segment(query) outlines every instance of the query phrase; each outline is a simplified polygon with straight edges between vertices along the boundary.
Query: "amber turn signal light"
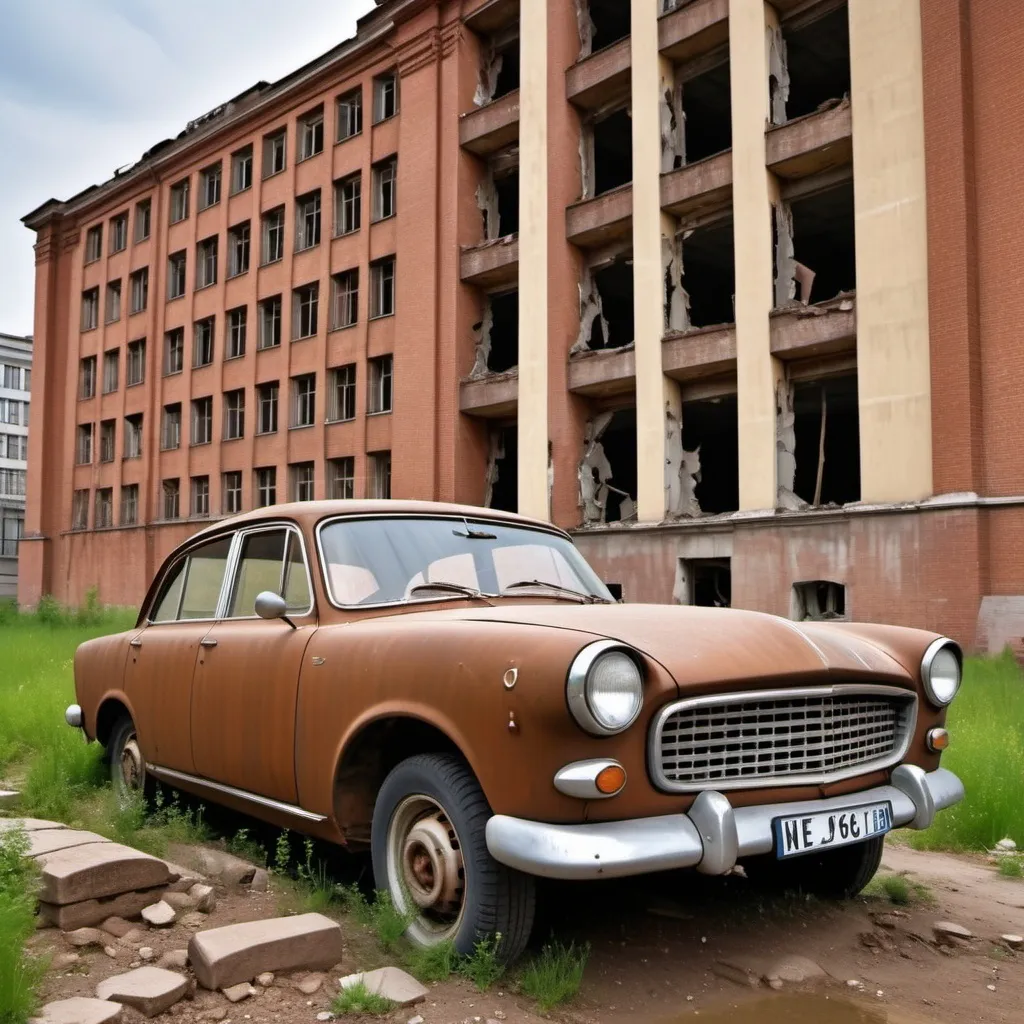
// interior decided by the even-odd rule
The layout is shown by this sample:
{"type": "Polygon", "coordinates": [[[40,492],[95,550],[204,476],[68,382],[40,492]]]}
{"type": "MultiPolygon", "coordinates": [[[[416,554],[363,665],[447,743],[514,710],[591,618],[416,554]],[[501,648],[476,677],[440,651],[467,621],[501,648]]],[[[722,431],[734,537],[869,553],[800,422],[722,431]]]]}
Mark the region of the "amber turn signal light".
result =
{"type": "Polygon", "coordinates": [[[617,794],[624,786],[626,782],[626,772],[620,765],[614,764],[606,767],[599,772],[595,778],[595,785],[599,792],[609,796],[617,794]]]}
{"type": "Polygon", "coordinates": [[[927,733],[926,742],[929,750],[933,752],[940,752],[948,748],[950,741],[949,733],[945,728],[933,728],[927,733]]]}

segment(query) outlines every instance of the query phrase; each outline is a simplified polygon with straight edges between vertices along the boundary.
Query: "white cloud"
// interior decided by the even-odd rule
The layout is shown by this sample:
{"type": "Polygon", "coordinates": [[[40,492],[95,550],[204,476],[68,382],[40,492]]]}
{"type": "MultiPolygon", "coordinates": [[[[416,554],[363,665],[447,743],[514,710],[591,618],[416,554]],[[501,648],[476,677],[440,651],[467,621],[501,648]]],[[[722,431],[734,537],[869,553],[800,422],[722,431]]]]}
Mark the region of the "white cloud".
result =
{"type": "Polygon", "coordinates": [[[0,200],[0,332],[33,332],[34,236],[19,219],[49,198],[64,199],[111,176],[114,169],[136,161],[154,142],[177,135],[188,122],[261,80],[275,81],[354,34],[356,19],[374,8],[371,0],[22,0],[6,0],[0,46],[0,133],[5,153],[0,200]]]}

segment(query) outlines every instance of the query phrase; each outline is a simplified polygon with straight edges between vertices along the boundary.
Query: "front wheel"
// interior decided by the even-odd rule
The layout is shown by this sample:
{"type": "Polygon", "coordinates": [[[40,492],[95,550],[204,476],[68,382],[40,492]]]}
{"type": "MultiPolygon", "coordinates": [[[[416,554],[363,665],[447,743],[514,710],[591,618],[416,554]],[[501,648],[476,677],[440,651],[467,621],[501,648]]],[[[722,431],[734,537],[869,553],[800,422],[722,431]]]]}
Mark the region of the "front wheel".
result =
{"type": "Polygon", "coordinates": [[[152,790],[152,783],[146,770],[146,763],[141,751],[134,722],[126,714],[116,722],[111,731],[106,748],[106,758],[109,763],[112,784],[120,805],[125,806],[135,800],[149,796],[152,790]]]}
{"type": "Polygon", "coordinates": [[[883,853],[884,835],[866,841],[819,853],[809,854],[785,860],[779,860],[773,855],[758,856],[743,862],[744,871],[753,884],[778,892],[798,892],[824,899],[847,899],[857,895],[873,878],[879,867],[883,853]]]}
{"type": "Polygon", "coordinates": [[[427,754],[410,757],[392,770],[381,787],[375,805],[371,834],[372,857],[376,888],[387,892],[397,910],[411,919],[406,936],[418,946],[431,946],[450,940],[459,954],[469,955],[481,939],[500,934],[498,952],[504,960],[511,961],[524,950],[532,928],[535,906],[535,879],[497,863],[487,851],[484,828],[492,812],[473,773],[461,759],[450,755],[427,754]]]}

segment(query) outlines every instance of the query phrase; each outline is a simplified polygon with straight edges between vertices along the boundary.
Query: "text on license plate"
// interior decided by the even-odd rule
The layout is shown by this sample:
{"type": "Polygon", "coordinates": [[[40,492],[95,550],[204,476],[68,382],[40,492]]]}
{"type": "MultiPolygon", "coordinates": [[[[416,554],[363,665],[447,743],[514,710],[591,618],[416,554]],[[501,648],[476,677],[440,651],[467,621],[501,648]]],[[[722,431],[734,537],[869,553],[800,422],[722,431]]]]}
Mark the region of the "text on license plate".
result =
{"type": "Polygon", "coordinates": [[[855,843],[886,833],[892,829],[892,804],[888,801],[806,815],[795,815],[776,818],[773,822],[776,856],[782,858],[855,843]]]}

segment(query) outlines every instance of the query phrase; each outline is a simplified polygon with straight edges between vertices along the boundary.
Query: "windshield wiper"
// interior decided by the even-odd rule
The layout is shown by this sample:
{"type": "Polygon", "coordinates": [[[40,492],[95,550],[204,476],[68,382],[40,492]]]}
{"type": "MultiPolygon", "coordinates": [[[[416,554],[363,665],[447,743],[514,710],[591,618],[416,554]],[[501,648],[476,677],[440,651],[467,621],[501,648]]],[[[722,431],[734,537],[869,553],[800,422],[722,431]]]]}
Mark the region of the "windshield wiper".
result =
{"type": "Polygon", "coordinates": [[[536,587],[550,590],[578,600],[581,603],[608,603],[606,599],[596,594],[585,593],[566,587],[546,581],[533,579],[520,581],[510,584],[503,589],[503,594],[510,590],[536,587]]]}
{"type": "Polygon", "coordinates": [[[460,594],[468,598],[482,599],[486,596],[481,591],[465,585],[444,581],[436,581],[413,586],[409,591],[409,596],[426,591],[443,591],[460,594]]]}
{"type": "Polygon", "coordinates": [[[463,521],[465,525],[465,533],[456,529],[452,531],[453,535],[470,539],[483,539],[490,540],[497,539],[497,534],[492,533],[482,530],[476,530],[471,527],[467,519],[463,516],[463,521]]]}

